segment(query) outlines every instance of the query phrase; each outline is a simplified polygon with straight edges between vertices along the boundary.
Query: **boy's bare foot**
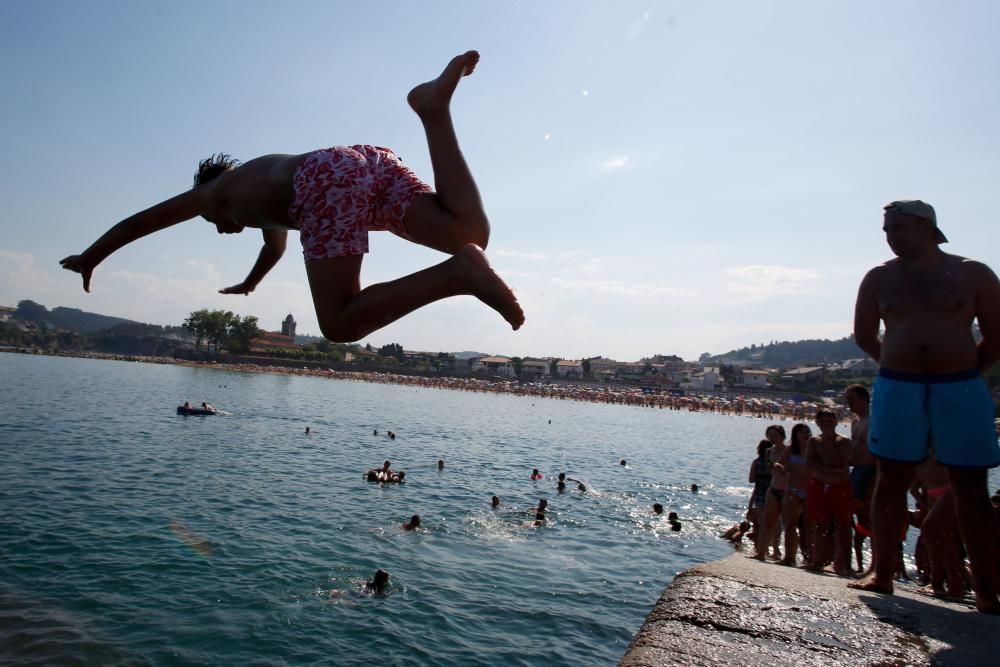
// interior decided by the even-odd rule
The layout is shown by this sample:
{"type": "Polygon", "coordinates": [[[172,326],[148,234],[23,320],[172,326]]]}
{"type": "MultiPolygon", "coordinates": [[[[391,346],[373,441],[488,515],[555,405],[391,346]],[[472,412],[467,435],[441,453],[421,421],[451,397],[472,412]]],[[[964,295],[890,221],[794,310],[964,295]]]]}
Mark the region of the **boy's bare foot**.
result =
{"type": "Polygon", "coordinates": [[[864,580],[847,584],[848,588],[859,590],[884,594],[893,594],[894,590],[893,585],[891,581],[887,584],[879,582],[876,577],[872,576],[864,580]]]}
{"type": "Polygon", "coordinates": [[[474,70],[481,56],[473,49],[452,59],[441,74],[437,78],[414,87],[407,95],[407,102],[416,113],[422,118],[429,114],[447,110],[453,93],[462,77],[470,75],[474,70]]]}
{"type": "Polygon", "coordinates": [[[464,282],[463,288],[470,294],[475,296],[498,312],[516,331],[524,322],[525,316],[513,292],[509,287],[491,267],[483,251],[479,246],[470,243],[465,245],[454,257],[461,278],[464,282]]]}

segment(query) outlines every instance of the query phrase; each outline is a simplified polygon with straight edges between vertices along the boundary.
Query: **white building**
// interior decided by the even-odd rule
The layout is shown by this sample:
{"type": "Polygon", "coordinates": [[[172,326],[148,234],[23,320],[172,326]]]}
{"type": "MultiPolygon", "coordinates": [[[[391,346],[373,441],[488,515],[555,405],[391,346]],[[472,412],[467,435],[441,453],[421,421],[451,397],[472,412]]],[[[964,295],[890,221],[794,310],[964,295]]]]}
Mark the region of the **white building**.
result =
{"type": "Polygon", "coordinates": [[[487,356],[485,357],[480,357],[472,368],[472,372],[477,373],[483,373],[513,378],[515,374],[514,366],[510,358],[498,356],[487,356]]]}
{"type": "Polygon", "coordinates": [[[689,379],[688,384],[689,388],[695,390],[713,390],[717,388],[721,381],[721,376],[718,367],[704,367],[699,371],[692,374],[689,379]]]}
{"type": "Polygon", "coordinates": [[[568,379],[581,379],[583,376],[583,369],[582,362],[578,360],[559,360],[556,365],[556,370],[558,377],[568,379]]]}
{"type": "Polygon", "coordinates": [[[765,370],[749,369],[742,369],[742,382],[745,387],[752,388],[767,388],[768,384],[769,372],[765,370]]]}
{"type": "Polygon", "coordinates": [[[521,379],[534,379],[545,378],[549,376],[550,366],[550,362],[546,360],[526,359],[521,363],[521,379]]]}

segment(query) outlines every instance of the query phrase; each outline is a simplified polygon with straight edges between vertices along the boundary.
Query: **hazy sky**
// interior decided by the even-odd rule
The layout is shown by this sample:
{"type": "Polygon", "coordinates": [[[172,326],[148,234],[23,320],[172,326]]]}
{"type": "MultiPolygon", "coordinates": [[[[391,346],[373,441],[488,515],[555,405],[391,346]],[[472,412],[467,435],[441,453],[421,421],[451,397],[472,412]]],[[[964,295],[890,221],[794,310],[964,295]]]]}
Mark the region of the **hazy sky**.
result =
{"type": "MultiPolygon", "coordinates": [[[[198,159],[221,150],[243,159],[274,152],[296,153],[336,144],[367,143],[391,147],[426,180],[432,176],[422,129],[403,99],[410,86],[436,75],[451,56],[473,47],[482,52],[481,64],[456,92],[453,117],[493,224],[490,259],[519,295],[528,320],[519,332],[469,296],[426,307],[362,341],[421,350],[470,350],[527,356],[607,356],[626,361],[658,353],[694,358],[754,343],[849,334],[857,285],[867,269],[891,256],[881,233],[881,206],[896,198],[921,198],[935,205],[950,251],[1000,267],[997,185],[1000,174],[1000,3],[992,2],[424,2],[238,1],[0,2],[0,225],[0,305],[27,299],[162,324],[179,324],[190,311],[205,307],[256,315],[271,330],[291,311],[302,333],[319,334],[296,234],[281,262],[250,297],[218,295],[216,290],[244,279],[261,245],[258,231],[223,237],[199,218],[128,246],[97,267],[90,296],[57,260],[81,251],[116,221],[189,188],[198,159]]],[[[442,254],[375,232],[362,275],[363,284],[391,279],[442,260],[442,254]]]]}

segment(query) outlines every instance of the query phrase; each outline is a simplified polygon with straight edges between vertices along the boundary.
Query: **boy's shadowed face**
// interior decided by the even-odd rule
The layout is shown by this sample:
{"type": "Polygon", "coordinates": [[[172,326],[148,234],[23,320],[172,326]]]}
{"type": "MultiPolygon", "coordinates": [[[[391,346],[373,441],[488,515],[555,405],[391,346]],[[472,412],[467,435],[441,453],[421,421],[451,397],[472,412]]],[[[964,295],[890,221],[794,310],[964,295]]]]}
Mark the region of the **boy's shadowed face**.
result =
{"type": "Polygon", "coordinates": [[[215,225],[219,234],[228,234],[241,233],[245,228],[245,226],[233,221],[213,219],[213,218],[206,216],[201,216],[207,221],[215,225]]]}

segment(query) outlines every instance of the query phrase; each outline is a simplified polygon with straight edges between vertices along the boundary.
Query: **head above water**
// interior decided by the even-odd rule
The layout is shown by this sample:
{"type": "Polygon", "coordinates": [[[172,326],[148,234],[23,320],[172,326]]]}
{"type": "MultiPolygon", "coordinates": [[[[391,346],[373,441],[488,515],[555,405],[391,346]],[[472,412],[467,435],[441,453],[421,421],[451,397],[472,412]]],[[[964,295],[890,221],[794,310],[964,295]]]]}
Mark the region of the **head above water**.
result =
{"type": "Polygon", "coordinates": [[[498,507],[500,503],[500,499],[497,495],[493,495],[491,499],[491,503],[493,507],[498,507]]]}
{"type": "Polygon", "coordinates": [[[380,593],[387,586],[389,579],[389,574],[386,570],[378,569],[374,575],[372,581],[368,583],[368,587],[380,593]]]}
{"type": "Polygon", "coordinates": [[[658,503],[654,503],[653,507],[653,511],[657,514],[659,515],[663,513],[663,508],[662,504],[658,503]]]}

